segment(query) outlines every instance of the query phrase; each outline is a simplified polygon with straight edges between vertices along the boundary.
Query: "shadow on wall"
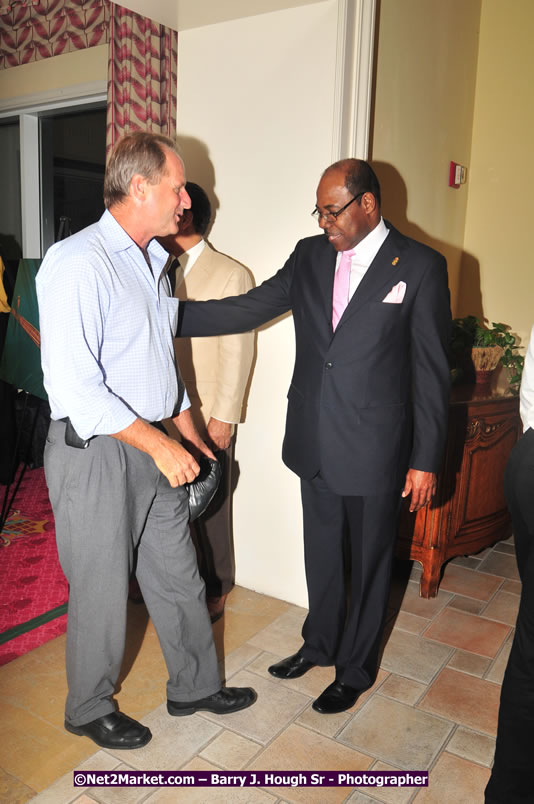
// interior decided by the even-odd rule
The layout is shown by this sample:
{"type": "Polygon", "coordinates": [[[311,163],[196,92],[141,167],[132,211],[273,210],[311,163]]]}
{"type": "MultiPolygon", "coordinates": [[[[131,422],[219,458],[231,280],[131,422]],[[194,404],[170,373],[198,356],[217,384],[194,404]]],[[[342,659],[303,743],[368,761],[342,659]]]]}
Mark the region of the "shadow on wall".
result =
{"type": "MultiPolygon", "coordinates": [[[[209,197],[212,208],[212,220],[210,228],[206,234],[206,238],[217,251],[217,244],[213,244],[209,238],[211,228],[221,204],[215,190],[216,184],[216,175],[215,168],[211,160],[209,149],[205,143],[194,137],[181,135],[177,137],[178,148],[185,162],[187,180],[194,181],[202,187],[209,197]]],[[[286,313],[262,325],[256,330],[260,332],[268,329],[280,321],[288,317],[291,313],[286,313]]],[[[249,272],[254,286],[256,285],[255,278],[252,270],[246,265],[239,263],[249,272]]],[[[229,254],[232,259],[236,259],[235,255],[229,254]]],[[[234,214],[239,215],[237,208],[234,214]]],[[[256,355],[253,362],[255,367],[256,355]]]]}
{"type": "MultiPolygon", "coordinates": [[[[187,180],[194,182],[204,189],[209,198],[212,210],[211,223],[206,233],[205,238],[214,249],[218,251],[217,244],[212,243],[209,236],[221,204],[215,191],[216,183],[216,171],[210,156],[209,148],[205,143],[195,137],[185,136],[177,136],[178,149],[184,160],[187,180]]],[[[245,393],[243,405],[245,410],[247,409],[251,386],[257,361],[257,335],[254,342],[254,355],[245,393]]],[[[225,254],[240,263],[250,275],[253,286],[256,285],[254,274],[249,267],[237,260],[234,255],[225,254]]],[[[192,363],[192,356],[189,350],[187,357],[190,364],[192,363]]]]}
{"type": "Polygon", "coordinates": [[[177,140],[178,144],[178,148],[185,162],[187,180],[194,181],[204,189],[209,198],[212,208],[212,223],[216,216],[220,205],[219,200],[215,192],[216,180],[215,168],[211,160],[209,150],[206,144],[195,137],[183,136],[178,136],[177,140]]]}
{"type": "Polygon", "coordinates": [[[448,243],[433,237],[407,218],[407,190],[405,182],[395,167],[388,163],[372,160],[372,165],[379,179],[382,193],[382,212],[385,219],[389,221],[404,234],[428,245],[442,253],[447,258],[452,312],[454,318],[470,314],[484,320],[480,280],[480,268],[478,260],[472,255],[448,243]]]}

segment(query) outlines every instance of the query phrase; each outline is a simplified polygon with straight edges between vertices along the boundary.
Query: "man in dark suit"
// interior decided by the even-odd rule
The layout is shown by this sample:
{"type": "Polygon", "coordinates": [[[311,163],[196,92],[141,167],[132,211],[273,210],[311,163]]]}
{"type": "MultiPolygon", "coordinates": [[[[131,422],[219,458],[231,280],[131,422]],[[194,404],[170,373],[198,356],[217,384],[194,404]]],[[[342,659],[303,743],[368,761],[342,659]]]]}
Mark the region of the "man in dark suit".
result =
{"type": "Polygon", "coordinates": [[[506,468],[504,482],[505,495],[512,519],[517,565],[522,586],[520,602],[513,641],[502,684],[494,760],[491,775],[485,791],[485,804],[524,804],[534,799],[534,528],[534,498],[532,493],[534,482],[534,331],[533,327],[526,353],[520,388],[520,412],[524,433],[511,452],[506,468]]]}
{"type": "Polygon", "coordinates": [[[400,498],[411,495],[410,510],[415,511],[431,501],[445,441],[449,390],[448,347],[450,316],[446,261],[438,252],[401,234],[381,218],[379,181],[368,163],[350,158],[329,166],[322,176],[317,191],[316,215],[323,234],[300,241],[282,269],[248,294],[219,301],[184,303],[179,334],[190,336],[246,331],[292,309],[296,338],[296,360],[289,393],[283,460],[301,478],[305,560],[310,609],[302,630],[304,643],[298,653],[270,666],[269,672],[280,679],[297,678],[316,665],[336,665],[336,679],[312,705],[320,713],[337,713],[353,706],[361,692],[374,684],[387,601],[400,498]],[[344,537],[350,549],[350,589],[345,589],[344,537]]]}

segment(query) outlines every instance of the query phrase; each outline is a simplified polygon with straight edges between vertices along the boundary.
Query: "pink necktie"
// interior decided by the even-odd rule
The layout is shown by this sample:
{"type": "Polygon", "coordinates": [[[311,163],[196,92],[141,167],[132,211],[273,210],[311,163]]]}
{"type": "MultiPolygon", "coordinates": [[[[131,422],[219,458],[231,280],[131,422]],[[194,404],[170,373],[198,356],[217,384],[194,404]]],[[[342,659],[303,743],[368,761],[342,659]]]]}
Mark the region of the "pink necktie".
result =
{"type": "Polygon", "coordinates": [[[349,300],[349,292],[351,265],[351,259],[356,249],[342,252],[340,262],[334,278],[333,293],[332,320],[332,325],[334,332],[349,300]]]}

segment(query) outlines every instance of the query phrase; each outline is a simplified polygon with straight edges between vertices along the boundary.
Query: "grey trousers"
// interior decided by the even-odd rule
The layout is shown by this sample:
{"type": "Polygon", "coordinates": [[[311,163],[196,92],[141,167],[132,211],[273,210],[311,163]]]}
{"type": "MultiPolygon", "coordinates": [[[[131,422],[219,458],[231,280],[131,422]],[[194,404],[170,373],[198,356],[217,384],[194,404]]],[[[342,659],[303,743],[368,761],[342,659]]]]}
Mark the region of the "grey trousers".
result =
{"type": "Polygon", "coordinates": [[[195,551],[189,535],[186,489],[173,489],[148,455],[111,437],[101,436],[92,439],[87,449],[77,449],[64,445],[65,423],[52,421],[45,449],[45,472],[54,514],[59,559],[70,586],[68,612],[66,660],[68,688],[65,719],[76,727],[115,711],[113,696],[122,661],[125,644],[128,589],[134,549],[138,547],[137,576],[143,597],[157,633],[168,670],[167,697],[172,700],[186,702],[213,694],[222,688],[203,584],[198,572],[195,551]]]}

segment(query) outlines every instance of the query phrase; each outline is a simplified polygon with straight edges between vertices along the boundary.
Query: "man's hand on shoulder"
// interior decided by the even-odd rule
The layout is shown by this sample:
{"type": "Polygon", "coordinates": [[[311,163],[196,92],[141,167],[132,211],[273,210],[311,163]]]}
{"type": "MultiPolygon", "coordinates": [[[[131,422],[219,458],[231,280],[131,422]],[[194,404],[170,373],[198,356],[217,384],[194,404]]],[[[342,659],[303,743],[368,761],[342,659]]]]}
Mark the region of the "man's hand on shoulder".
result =
{"type": "Polygon", "coordinates": [[[427,472],[410,468],[407,473],[405,481],[405,485],[402,493],[402,497],[406,497],[412,494],[409,511],[413,512],[419,510],[430,502],[436,491],[436,477],[435,473],[427,472]]]}

